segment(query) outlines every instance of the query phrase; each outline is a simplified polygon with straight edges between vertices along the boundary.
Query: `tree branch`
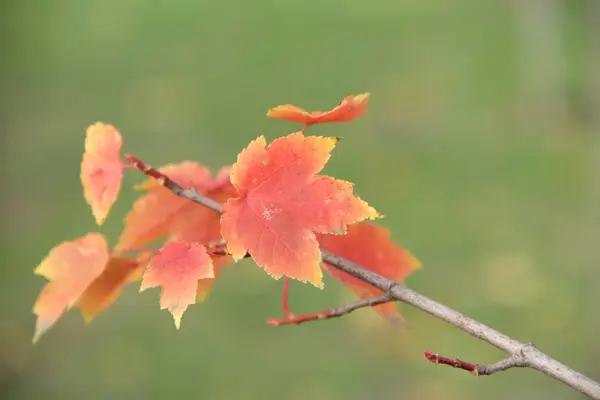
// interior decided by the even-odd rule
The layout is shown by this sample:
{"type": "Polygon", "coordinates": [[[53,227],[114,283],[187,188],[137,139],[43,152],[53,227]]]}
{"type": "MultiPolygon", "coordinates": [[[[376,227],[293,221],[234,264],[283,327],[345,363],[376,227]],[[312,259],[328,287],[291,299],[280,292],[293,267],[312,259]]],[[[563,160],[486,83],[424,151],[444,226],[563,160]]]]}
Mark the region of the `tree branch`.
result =
{"type": "Polygon", "coordinates": [[[187,189],[178,184],[158,170],[151,167],[132,155],[126,153],[125,157],[132,165],[135,168],[149,176],[156,179],[158,183],[167,188],[177,195],[202,205],[216,212],[221,213],[222,209],[220,203],[217,202],[202,195],[192,188],[193,189],[187,189]]]}
{"type": "MultiPolygon", "coordinates": [[[[596,400],[600,400],[600,384],[543,353],[531,344],[524,344],[465,315],[427,297],[394,281],[377,274],[326,250],[321,249],[322,259],[326,263],[363,281],[383,291],[386,296],[393,300],[403,302],[413,306],[464,331],[472,336],[488,343],[507,353],[510,358],[492,366],[481,366],[484,372],[486,367],[493,373],[515,367],[528,367],[541,372],[596,400]],[[511,362],[506,360],[516,360],[511,362]]],[[[220,204],[202,195],[193,189],[186,189],[170,179],[165,175],[134,157],[128,154],[126,158],[134,167],[147,175],[155,178],[161,184],[180,197],[186,198],[219,213],[223,212],[220,204]]],[[[445,364],[451,365],[452,360],[432,354],[433,359],[445,364]]],[[[368,305],[363,302],[353,303],[354,308],[348,312],[368,305]]],[[[458,359],[453,363],[458,366],[458,359]]]]}

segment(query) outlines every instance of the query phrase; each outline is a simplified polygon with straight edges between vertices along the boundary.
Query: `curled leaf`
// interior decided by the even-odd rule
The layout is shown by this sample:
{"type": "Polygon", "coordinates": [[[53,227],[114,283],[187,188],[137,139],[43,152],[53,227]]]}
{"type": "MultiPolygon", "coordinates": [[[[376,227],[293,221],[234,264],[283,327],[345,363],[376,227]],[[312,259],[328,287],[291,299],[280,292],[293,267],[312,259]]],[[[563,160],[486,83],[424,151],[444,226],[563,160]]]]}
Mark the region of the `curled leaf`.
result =
{"type": "Polygon", "coordinates": [[[194,304],[196,300],[199,279],[215,278],[211,259],[207,253],[205,247],[197,243],[189,243],[182,241],[167,241],[158,254],[151,258],[143,277],[140,292],[153,287],[162,287],[162,293],[160,299],[160,309],[168,309],[173,316],[176,328],[179,329],[183,314],[189,305],[194,304]]]}
{"type": "Polygon", "coordinates": [[[352,184],[326,176],[316,174],[325,166],[336,143],[335,138],[307,137],[298,132],[275,140],[266,148],[265,138],[261,136],[240,153],[231,173],[231,180],[240,195],[229,199],[224,205],[221,220],[221,233],[234,260],[239,260],[249,251],[254,261],[276,279],[286,276],[322,287],[321,256],[314,232],[344,233],[347,225],[368,218],[378,218],[378,213],[365,202],[353,194],[352,184]]]}
{"type": "Polygon", "coordinates": [[[351,95],[344,98],[334,109],[325,112],[319,111],[308,112],[301,108],[290,104],[282,105],[269,109],[267,116],[273,118],[282,119],[307,124],[311,124],[333,122],[348,122],[363,115],[366,111],[367,104],[370,97],[370,92],[358,95],[351,95]]]}
{"type": "Polygon", "coordinates": [[[102,274],[109,260],[108,246],[105,237],[98,233],[91,233],[71,241],[66,241],[53,248],[47,256],[34,271],[35,274],[43,276],[49,280],[42,290],[34,306],[33,310],[37,317],[35,332],[33,342],[37,342],[43,333],[53,326],[63,313],[77,303],[80,297],[95,279],[102,274]]]}
{"type": "Polygon", "coordinates": [[[91,322],[95,317],[115,302],[125,285],[138,279],[145,266],[138,259],[125,257],[116,257],[109,259],[108,263],[101,275],[92,282],[78,300],[78,305],[84,318],[87,323],[91,322]]]}
{"type": "Polygon", "coordinates": [[[84,197],[91,208],[97,224],[102,225],[118,196],[122,181],[124,164],[119,154],[122,144],[121,134],[111,125],[99,122],[87,128],[85,143],[85,149],[81,165],[81,179],[84,191],[84,197]]]}
{"type": "MultiPolygon", "coordinates": [[[[408,251],[395,243],[391,240],[389,230],[373,223],[363,222],[348,227],[346,235],[334,235],[318,234],[317,238],[321,247],[354,262],[371,271],[392,280],[403,283],[405,278],[414,271],[421,268],[420,262],[408,251]]],[[[323,263],[323,269],[354,292],[358,297],[363,299],[382,295],[382,291],[355,277],[327,264],[323,263]]],[[[401,318],[394,302],[374,306],[378,312],[384,317],[397,320],[401,318]]]]}

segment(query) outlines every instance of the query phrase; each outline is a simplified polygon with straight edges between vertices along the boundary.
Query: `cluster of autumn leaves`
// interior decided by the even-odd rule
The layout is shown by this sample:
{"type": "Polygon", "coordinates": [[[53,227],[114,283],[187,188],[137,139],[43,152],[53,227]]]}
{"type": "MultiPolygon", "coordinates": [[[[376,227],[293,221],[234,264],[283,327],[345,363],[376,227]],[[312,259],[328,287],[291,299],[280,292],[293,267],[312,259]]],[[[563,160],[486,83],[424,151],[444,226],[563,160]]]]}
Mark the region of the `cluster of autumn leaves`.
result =
{"type": "MultiPolygon", "coordinates": [[[[349,121],[364,114],[370,94],[345,97],[332,111],[310,113],[291,104],[269,109],[268,116],[304,123],[302,130],[274,140],[268,145],[262,136],[251,142],[238,156],[235,164],[222,168],[214,177],[206,167],[191,160],[157,168],[155,175],[142,170],[150,176],[164,176],[181,186],[222,204],[222,214],[175,194],[164,185],[164,181],[150,177],[136,187],[141,193],[124,220],[124,227],[117,244],[111,249],[104,234],[93,232],[54,247],[34,272],[50,280],[42,290],[34,306],[37,317],[34,342],[54,324],[66,310],[77,306],[88,323],[114,302],[125,285],[141,280],[140,291],[155,287],[161,287],[160,308],[171,311],[177,328],[187,307],[206,298],[214,281],[223,267],[250,255],[254,261],[275,279],[286,277],[323,287],[322,270],[326,271],[363,298],[380,295],[380,291],[356,278],[322,262],[320,248],[326,249],[386,277],[400,282],[421,265],[410,253],[390,240],[390,231],[373,223],[361,221],[380,217],[375,209],[355,195],[351,183],[320,174],[337,142],[334,138],[307,136],[303,133],[310,124],[349,121]],[[163,241],[162,247],[150,247],[157,241],[163,241]]],[[[125,169],[139,168],[121,157],[122,136],[112,125],[97,123],[87,129],[81,171],[85,199],[90,205],[97,224],[102,225],[119,194],[125,169]]],[[[399,317],[393,302],[377,306],[378,311],[387,317],[399,317]]]]}

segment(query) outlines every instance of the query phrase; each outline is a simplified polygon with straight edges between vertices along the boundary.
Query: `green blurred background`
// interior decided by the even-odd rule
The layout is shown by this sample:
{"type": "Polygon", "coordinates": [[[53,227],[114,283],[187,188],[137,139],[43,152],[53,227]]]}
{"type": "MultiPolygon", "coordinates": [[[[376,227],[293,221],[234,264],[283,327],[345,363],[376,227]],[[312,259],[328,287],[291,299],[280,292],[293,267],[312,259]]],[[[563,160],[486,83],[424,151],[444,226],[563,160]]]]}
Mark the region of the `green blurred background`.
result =
{"type": "MultiPolygon", "coordinates": [[[[479,380],[465,373],[425,362],[423,350],[488,364],[504,357],[499,351],[417,310],[400,305],[410,329],[391,327],[368,309],[340,319],[282,328],[267,327],[266,318],[280,316],[280,284],[247,260],[224,271],[207,302],[190,307],[178,332],[167,312],[159,310],[157,289],[138,294],[137,284],[128,287],[116,304],[86,328],[77,310],[70,311],[34,347],[32,306],[45,280],[31,273],[53,245],[97,229],[82,195],[79,173],[85,127],[99,120],[117,125],[125,137],[125,149],[156,166],[193,158],[215,170],[234,161],[239,150],[262,133],[270,140],[298,129],[296,124],[265,118],[268,107],[291,102],[311,110],[331,108],[345,95],[371,91],[368,114],[352,123],[315,126],[308,133],[344,137],[324,172],[356,183],[356,192],[388,217],[380,222],[393,230],[393,238],[417,254],[425,268],[407,279],[408,286],[544,351],[596,379],[600,379],[599,169],[600,165],[600,3],[596,1],[525,0],[521,1],[316,0],[290,1],[19,0],[0,3],[3,50],[0,81],[3,116],[2,244],[0,281],[0,399],[156,399],[179,398],[220,399],[578,399],[583,397],[537,372],[517,369],[479,380]]],[[[329,278],[325,292],[292,282],[291,307],[300,314],[352,301],[353,295],[329,278]]],[[[122,194],[102,231],[116,243],[123,217],[136,195],[130,188],[143,177],[128,172],[122,194]]]]}

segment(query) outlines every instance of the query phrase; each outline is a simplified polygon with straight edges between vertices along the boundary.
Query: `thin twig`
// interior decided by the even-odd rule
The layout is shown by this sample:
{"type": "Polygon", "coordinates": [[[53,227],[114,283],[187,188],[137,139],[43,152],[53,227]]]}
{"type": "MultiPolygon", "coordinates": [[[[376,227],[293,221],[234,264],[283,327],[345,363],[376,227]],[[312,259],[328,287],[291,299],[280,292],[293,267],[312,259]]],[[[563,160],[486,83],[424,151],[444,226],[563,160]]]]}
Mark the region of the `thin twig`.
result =
{"type": "Polygon", "coordinates": [[[387,295],[383,295],[358,301],[336,308],[324,310],[319,312],[300,315],[295,315],[290,313],[284,318],[277,318],[269,319],[267,323],[272,326],[291,325],[295,325],[311,321],[335,318],[343,316],[361,308],[367,307],[371,307],[386,303],[394,300],[387,295]]]}
{"type": "Polygon", "coordinates": [[[424,354],[428,361],[435,364],[444,364],[456,368],[465,370],[476,376],[492,375],[492,374],[516,367],[527,367],[525,361],[520,357],[511,356],[497,363],[489,365],[472,363],[460,360],[456,358],[450,358],[426,351],[424,354]]]}
{"type": "MultiPolygon", "coordinates": [[[[533,346],[522,343],[467,316],[398,283],[366,269],[340,256],[321,249],[322,257],[324,262],[363,281],[368,283],[389,295],[391,299],[409,304],[468,333],[472,336],[488,343],[504,351],[511,357],[520,357],[522,361],[522,366],[531,368],[541,372],[596,400],[600,400],[600,384],[543,353],[533,346]]],[[[193,189],[186,189],[135,157],[127,155],[127,159],[133,166],[149,176],[156,178],[159,183],[172,191],[177,195],[202,205],[216,212],[222,213],[222,208],[220,204],[202,195],[193,189]]]]}
{"type": "Polygon", "coordinates": [[[130,154],[126,154],[125,157],[135,168],[147,175],[156,179],[158,183],[172,191],[175,194],[181,197],[186,198],[219,213],[222,212],[221,206],[218,202],[204,196],[191,187],[191,189],[187,189],[180,185],[158,170],[153,168],[130,154]]]}

